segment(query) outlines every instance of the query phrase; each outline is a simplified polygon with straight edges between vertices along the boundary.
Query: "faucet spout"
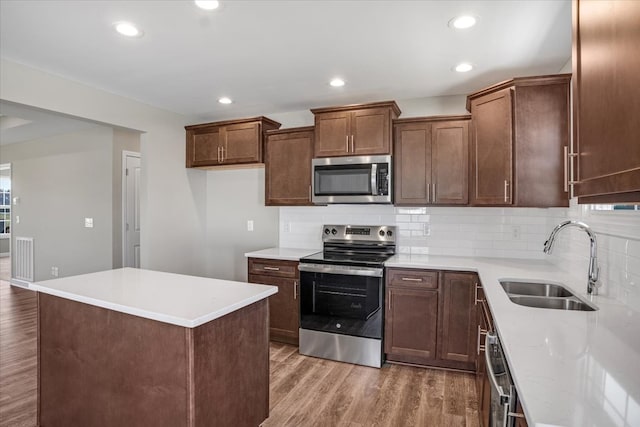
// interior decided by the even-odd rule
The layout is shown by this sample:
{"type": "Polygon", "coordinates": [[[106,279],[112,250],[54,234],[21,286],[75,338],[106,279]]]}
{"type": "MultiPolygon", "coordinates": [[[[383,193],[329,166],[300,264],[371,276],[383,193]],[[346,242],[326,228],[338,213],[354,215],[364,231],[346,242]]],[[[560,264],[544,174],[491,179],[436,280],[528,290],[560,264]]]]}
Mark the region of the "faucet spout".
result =
{"type": "Polygon", "coordinates": [[[598,282],[599,276],[599,269],[597,259],[597,242],[595,233],[592,230],[586,223],[579,221],[573,221],[569,220],[558,224],[552,231],[549,237],[544,244],[544,253],[551,254],[554,243],[558,233],[563,229],[569,227],[576,227],[586,232],[590,240],[590,253],[588,277],[587,290],[588,294],[593,294],[597,295],[598,282]]]}

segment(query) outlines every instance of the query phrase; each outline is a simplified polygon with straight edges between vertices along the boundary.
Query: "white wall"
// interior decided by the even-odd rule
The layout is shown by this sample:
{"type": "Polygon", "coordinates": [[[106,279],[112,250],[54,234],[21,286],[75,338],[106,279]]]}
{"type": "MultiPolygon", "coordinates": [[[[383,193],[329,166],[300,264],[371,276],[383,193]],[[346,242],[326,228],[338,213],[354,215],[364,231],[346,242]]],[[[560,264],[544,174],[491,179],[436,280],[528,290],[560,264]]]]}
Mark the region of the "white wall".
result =
{"type": "Polygon", "coordinates": [[[264,206],[264,168],[230,169],[207,172],[207,275],[216,278],[245,281],[247,277],[247,263],[244,253],[261,249],[278,246],[278,228],[279,208],[264,206]],[[254,231],[247,231],[247,220],[254,221],[254,231]]]}
{"type": "MultiPolygon", "coordinates": [[[[0,148],[3,161],[12,163],[12,197],[19,197],[19,203],[13,206],[12,238],[15,243],[15,237],[33,237],[34,243],[35,281],[51,279],[51,267],[58,267],[60,277],[109,269],[112,265],[112,151],[113,129],[100,126],[88,130],[25,142],[5,145],[0,148]],[[84,228],[84,218],[93,218],[93,228],[84,228]],[[20,221],[15,220],[19,215],[20,221]]],[[[11,262],[15,266],[15,256],[11,262]]]]}
{"type": "Polygon", "coordinates": [[[190,121],[183,116],[163,110],[13,62],[3,59],[0,63],[0,99],[144,132],[141,138],[142,167],[141,232],[141,264],[145,268],[204,276],[206,270],[205,232],[206,228],[206,173],[185,169],[185,154],[184,125],[190,121]]]}

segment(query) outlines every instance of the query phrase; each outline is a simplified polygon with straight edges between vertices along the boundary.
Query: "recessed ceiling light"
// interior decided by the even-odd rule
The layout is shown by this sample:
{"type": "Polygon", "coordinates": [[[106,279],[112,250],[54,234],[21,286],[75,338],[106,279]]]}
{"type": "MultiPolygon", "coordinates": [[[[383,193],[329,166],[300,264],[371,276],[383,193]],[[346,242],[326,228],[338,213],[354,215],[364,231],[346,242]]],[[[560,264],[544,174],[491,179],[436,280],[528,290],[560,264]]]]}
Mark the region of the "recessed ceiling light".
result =
{"type": "Polygon", "coordinates": [[[114,23],[114,27],[116,31],[122,35],[129,37],[141,37],[144,33],[131,23],[122,21],[114,23]]]}
{"type": "Polygon", "coordinates": [[[469,15],[463,15],[454,18],[449,21],[449,26],[456,29],[467,29],[475,25],[477,21],[476,17],[469,15]]]}
{"type": "Polygon", "coordinates": [[[195,4],[200,8],[206,10],[214,10],[218,8],[219,6],[219,1],[211,0],[195,0],[195,4]]]}
{"type": "Polygon", "coordinates": [[[222,104],[231,104],[232,102],[232,100],[230,98],[226,97],[222,97],[218,99],[218,102],[222,104]]]}
{"type": "Polygon", "coordinates": [[[345,85],[345,81],[339,78],[335,78],[331,80],[329,84],[333,87],[341,87],[345,85]]]}
{"type": "Polygon", "coordinates": [[[455,71],[463,73],[466,72],[470,71],[474,68],[473,67],[471,64],[467,63],[461,63],[457,65],[456,65],[454,69],[455,71]]]}

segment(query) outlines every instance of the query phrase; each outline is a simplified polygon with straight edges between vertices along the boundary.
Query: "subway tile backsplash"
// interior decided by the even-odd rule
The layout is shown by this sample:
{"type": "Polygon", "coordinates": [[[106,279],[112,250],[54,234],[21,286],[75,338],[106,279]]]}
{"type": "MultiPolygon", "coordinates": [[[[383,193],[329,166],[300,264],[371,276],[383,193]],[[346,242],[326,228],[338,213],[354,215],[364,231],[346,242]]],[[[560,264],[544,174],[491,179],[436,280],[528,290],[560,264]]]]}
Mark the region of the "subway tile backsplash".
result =
{"type": "Polygon", "coordinates": [[[485,208],[463,207],[395,207],[387,205],[333,205],[321,207],[280,207],[279,246],[297,248],[322,247],[321,232],[323,224],[394,225],[398,227],[397,249],[399,253],[532,259],[547,259],[570,271],[576,277],[585,277],[585,287],[588,264],[589,241],[585,233],[576,229],[566,229],[559,235],[552,255],[545,255],[542,251],[543,244],[554,226],[567,219],[583,220],[594,229],[598,237],[600,274],[602,285],[600,292],[640,310],[640,212],[594,212],[587,206],[578,206],[573,199],[570,208],[485,208]]]}

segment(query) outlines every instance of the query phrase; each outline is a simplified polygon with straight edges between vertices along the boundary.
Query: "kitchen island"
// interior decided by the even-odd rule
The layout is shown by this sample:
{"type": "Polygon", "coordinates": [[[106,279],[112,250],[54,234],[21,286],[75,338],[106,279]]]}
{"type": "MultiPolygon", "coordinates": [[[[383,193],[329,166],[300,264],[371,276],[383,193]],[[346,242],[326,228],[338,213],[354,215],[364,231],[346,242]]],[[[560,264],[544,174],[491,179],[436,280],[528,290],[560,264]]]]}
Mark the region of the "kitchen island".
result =
{"type": "Polygon", "coordinates": [[[98,426],[125,425],[180,426],[257,426],[269,416],[268,297],[278,292],[275,287],[126,268],[35,283],[34,287],[38,292],[38,424],[44,426],[67,425],[98,426]]]}

